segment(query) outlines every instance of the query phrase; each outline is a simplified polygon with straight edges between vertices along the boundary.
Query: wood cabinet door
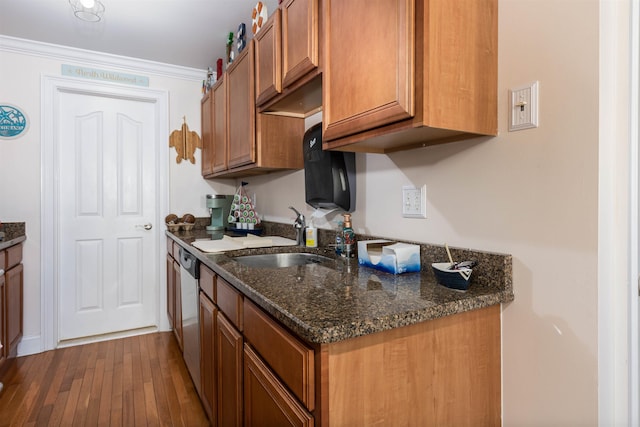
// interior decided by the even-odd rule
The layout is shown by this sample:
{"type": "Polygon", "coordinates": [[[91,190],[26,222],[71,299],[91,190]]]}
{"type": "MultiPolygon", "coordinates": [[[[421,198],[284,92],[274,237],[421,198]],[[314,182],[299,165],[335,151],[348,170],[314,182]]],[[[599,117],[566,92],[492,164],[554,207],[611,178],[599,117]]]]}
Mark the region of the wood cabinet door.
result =
{"type": "Polygon", "coordinates": [[[219,310],[217,317],[215,349],[216,353],[217,374],[217,420],[219,426],[241,426],[243,422],[243,402],[242,381],[243,337],[219,310]]]}
{"type": "Polygon", "coordinates": [[[206,93],[201,101],[201,138],[202,142],[201,157],[202,164],[201,167],[201,172],[204,177],[213,173],[213,110],[213,99],[212,92],[210,91],[206,93]]]}
{"type": "Polygon", "coordinates": [[[169,322],[170,327],[173,331],[175,322],[175,282],[174,259],[167,253],[166,265],[167,285],[166,293],[167,291],[167,314],[169,322]]]}
{"type": "MultiPolygon", "coordinates": [[[[286,0],[282,6],[282,34],[283,68],[283,86],[287,87],[309,72],[318,67],[319,57],[318,49],[319,29],[319,13],[318,0],[286,0]]],[[[359,13],[349,17],[344,17],[354,21],[359,21],[359,13]]]]}
{"type": "MultiPolygon", "coordinates": [[[[7,353],[6,350],[5,322],[5,306],[6,308],[5,299],[5,277],[3,274],[0,278],[0,342],[4,346],[0,350],[0,367],[5,362],[7,353]]],[[[4,253],[0,251],[0,255],[4,256],[4,253]]],[[[4,259],[1,256],[0,259],[4,259]]],[[[4,266],[1,263],[0,266],[4,266]]]]}
{"type": "Polygon", "coordinates": [[[180,268],[180,264],[175,260],[173,261],[174,277],[174,299],[175,303],[174,320],[174,334],[177,340],[179,347],[182,351],[183,347],[182,322],[182,313],[181,290],[180,268]]]}
{"type": "Polygon", "coordinates": [[[211,300],[209,300],[205,294],[200,292],[200,331],[201,353],[201,401],[212,425],[216,427],[217,406],[217,394],[215,370],[216,366],[215,359],[215,336],[217,311],[216,307],[211,300]]]}
{"type": "Polygon", "coordinates": [[[228,124],[228,169],[256,162],[255,129],[255,116],[256,112],[255,103],[254,60],[254,40],[250,40],[245,49],[234,61],[229,68],[227,73],[228,85],[227,110],[228,124]]]}
{"type": "Polygon", "coordinates": [[[282,48],[281,25],[281,14],[280,9],[276,9],[265,25],[262,26],[254,38],[255,42],[255,55],[256,67],[255,71],[256,93],[256,105],[260,105],[278,94],[282,91],[282,48]]]}
{"type": "Polygon", "coordinates": [[[213,87],[211,92],[212,94],[212,150],[211,159],[213,172],[220,172],[228,169],[227,147],[228,143],[228,125],[226,108],[227,88],[226,77],[222,76],[213,87]]]}
{"type": "Polygon", "coordinates": [[[299,340],[278,324],[259,308],[245,298],[244,303],[244,332],[245,340],[259,353],[261,357],[269,366],[271,371],[275,373],[297,399],[310,410],[314,410],[315,400],[314,351],[299,340]]]}
{"type": "Polygon", "coordinates": [[[292,426],[301,427],[314,425],[314,420],[311,414],[304,409],[280,382],[248,344],[244,347],[244,382],[245,426],[292,426]]]}
{"type": "Polygon", "coordinates": [[[15,357],[17,354],[17,347],[23,333],[23,265],[20,264],[8,270],[5,274],[5,287],[6,309],[5,325],[6,335],[6,341],[2,343],[6,348],[5,354],[9,357],[15,357]]]}
{"type": "Polygon", "coordinates": [[[414,0],[381,0],[373,2],[366,0],[325,0],[324,7],[323,113],[323,140],[326,141],[353,134],[412,117],[414,113],[414,96],[415,19],[414,0]]]}

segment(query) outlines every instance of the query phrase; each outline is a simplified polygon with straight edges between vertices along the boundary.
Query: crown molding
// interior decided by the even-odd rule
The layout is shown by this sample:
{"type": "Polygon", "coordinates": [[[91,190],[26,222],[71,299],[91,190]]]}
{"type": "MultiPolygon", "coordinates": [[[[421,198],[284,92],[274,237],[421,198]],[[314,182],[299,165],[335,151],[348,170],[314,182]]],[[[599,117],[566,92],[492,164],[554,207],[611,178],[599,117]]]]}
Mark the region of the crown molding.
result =
{"type": "Polygon", "coordinates": [[[65,62],[72,62],[101,67],[117,68],[129,71],[146,73],[152,75],[194,81],[202,81],[206,75],[206,70],[191,68],[134,58],[81,49],[0,35],[0,51],[40,57],[65,62]]]}

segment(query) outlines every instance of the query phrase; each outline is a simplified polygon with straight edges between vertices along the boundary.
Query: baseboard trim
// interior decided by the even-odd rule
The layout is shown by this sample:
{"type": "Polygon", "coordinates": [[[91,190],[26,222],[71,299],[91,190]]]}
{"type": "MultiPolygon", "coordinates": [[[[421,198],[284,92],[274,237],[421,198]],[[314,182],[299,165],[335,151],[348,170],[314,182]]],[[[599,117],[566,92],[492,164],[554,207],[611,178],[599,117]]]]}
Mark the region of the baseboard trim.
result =
{"type": "Polygon", "coordinates": [[[87,337],[65,340],[59,342],[56,348],[62,348],[99,342],[122,338],[124,338],[157,332],[160,330],[155,326],[148,327],[105,334],[87,337]]]}
{"type": "Polygon", "coordinates": [[[18,344],[17,357],[30,355],[40,353],[43,351],[41,336],[37,335],[38,336],[29,336],[25,337],[23,336],[22,340],[18,344]]]}

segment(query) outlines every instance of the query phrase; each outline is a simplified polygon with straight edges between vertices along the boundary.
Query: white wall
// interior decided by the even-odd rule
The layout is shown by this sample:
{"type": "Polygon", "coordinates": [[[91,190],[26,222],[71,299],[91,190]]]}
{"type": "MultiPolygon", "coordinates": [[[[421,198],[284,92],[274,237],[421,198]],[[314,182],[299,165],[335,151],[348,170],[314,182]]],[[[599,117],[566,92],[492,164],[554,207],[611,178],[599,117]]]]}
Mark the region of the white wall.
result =
{"type": "MultiPolygon", "coordinates": [[[[596,425],[598,420],[598,355],[597,314],[598,210],[599,30],[598,0],[503,0],[499,1],[499,136],[384,155],[357,155],[357,206],[352,218],[355,230],[363,233],[513,254],[515,302],[503,306],[503,393],[505,426],[596,425]],[[540,128],[508,133],[507,90],[536,80],[540,82],[540,128]],[[427,184],[427,220],[401,218],[401,186],[427,184]]],[[[258,210],[268,219],[292,221],[294,217],[286,206],[305,206],[302,171],[248,179],[251,191],[258,195],[258,210]]]]}

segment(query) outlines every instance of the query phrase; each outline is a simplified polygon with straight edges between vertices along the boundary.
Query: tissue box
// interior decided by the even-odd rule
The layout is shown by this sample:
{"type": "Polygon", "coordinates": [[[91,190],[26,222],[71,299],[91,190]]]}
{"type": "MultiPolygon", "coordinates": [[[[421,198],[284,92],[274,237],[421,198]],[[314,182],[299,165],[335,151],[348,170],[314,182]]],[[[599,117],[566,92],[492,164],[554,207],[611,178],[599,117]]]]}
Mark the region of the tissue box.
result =
{"type": "Polygon", "coordinates": [[[420,249],[419,245],[402,243],[386,240],[365,240],[363,241],[358,241],[358,256],[359,264],[365,266],[380,270],[394,274],[399,274],[409,272],[416,272],[420,271],[420,249]]]}

